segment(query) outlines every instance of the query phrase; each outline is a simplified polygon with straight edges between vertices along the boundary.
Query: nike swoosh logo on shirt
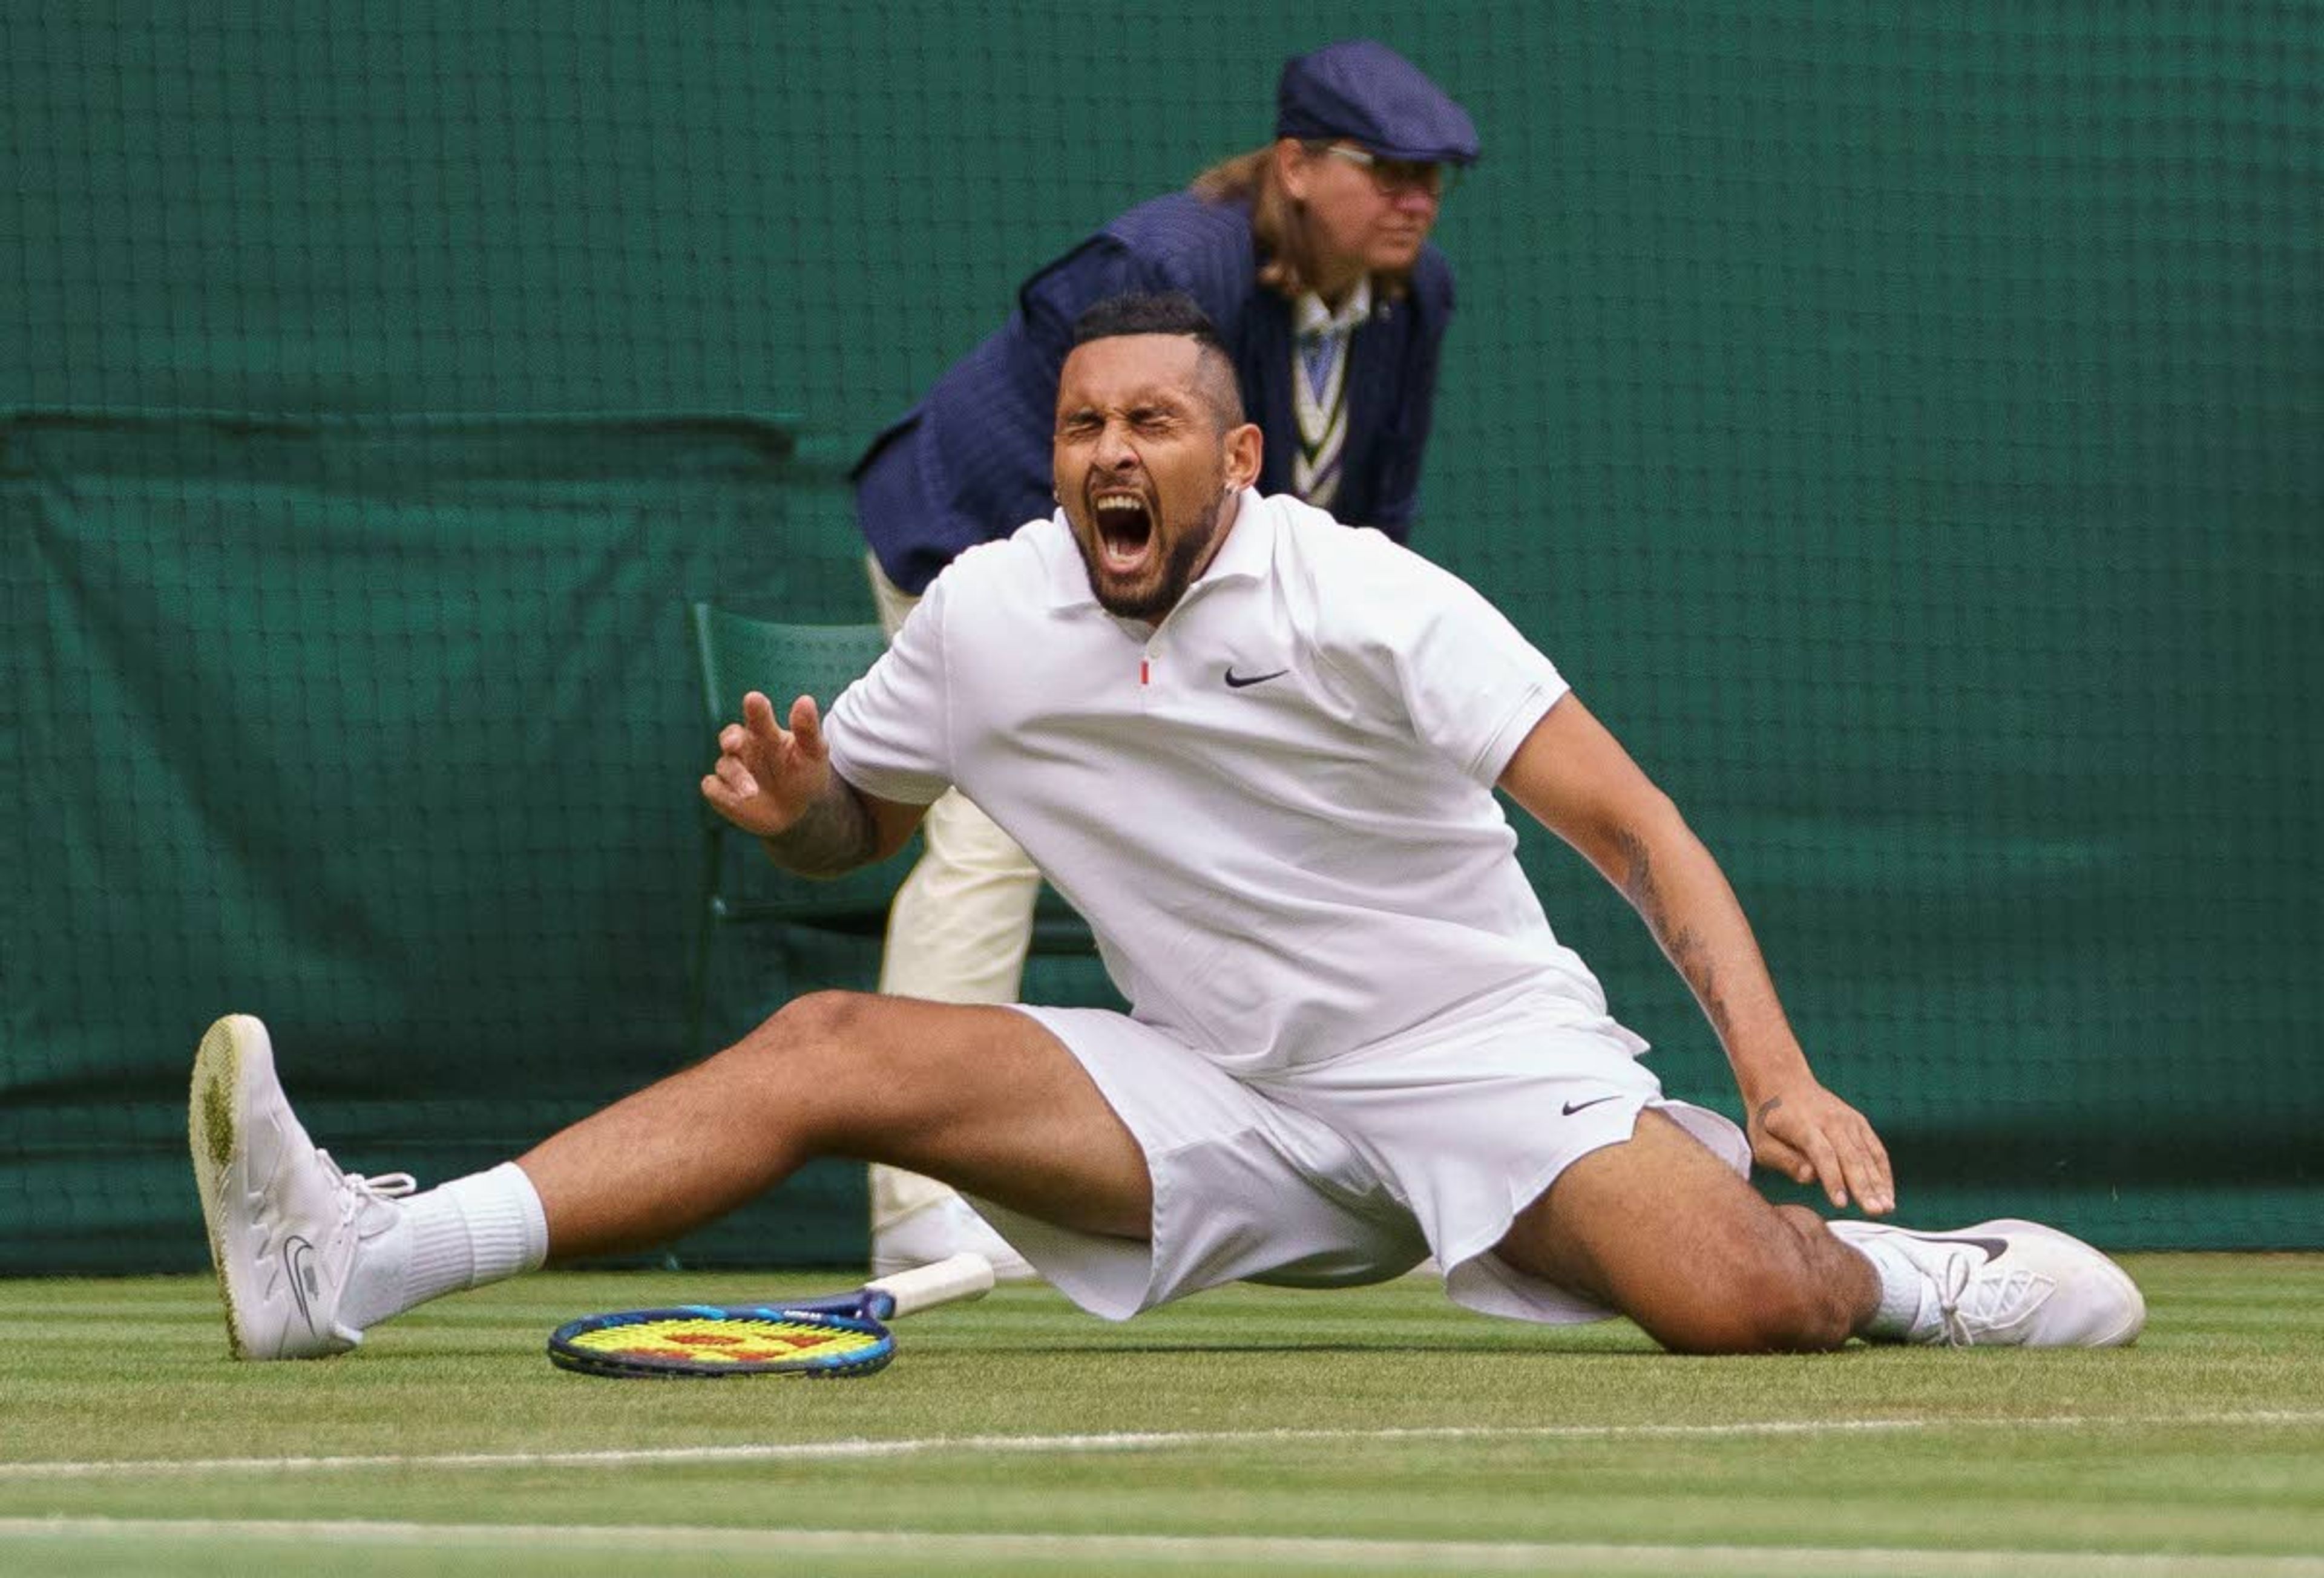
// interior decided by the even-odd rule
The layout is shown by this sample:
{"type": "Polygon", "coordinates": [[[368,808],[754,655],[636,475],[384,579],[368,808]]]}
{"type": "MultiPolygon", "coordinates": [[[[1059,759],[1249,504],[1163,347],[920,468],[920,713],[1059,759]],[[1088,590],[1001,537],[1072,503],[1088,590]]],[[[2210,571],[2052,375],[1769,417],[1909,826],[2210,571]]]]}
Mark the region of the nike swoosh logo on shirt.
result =
{"type": "Polygon", "coordinates": [[[1239,675],[1230,665],[1224,675],[1225,683],[1230,688],[1241,689],[1259,684],[1281,676],[1287,673],[1288,669],[1281,669],[1264,674],[1250,675],[1239,675]]]}

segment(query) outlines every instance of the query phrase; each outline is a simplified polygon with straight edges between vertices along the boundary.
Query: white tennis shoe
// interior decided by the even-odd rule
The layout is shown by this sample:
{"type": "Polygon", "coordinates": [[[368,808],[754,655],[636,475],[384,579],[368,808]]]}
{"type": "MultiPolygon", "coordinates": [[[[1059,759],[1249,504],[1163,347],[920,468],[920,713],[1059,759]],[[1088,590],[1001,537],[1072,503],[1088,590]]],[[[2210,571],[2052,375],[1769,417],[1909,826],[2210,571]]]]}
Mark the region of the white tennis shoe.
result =
{"type": "Polygon", "coordinates": [[[1920,1232],[1858,1220],[1831,1220],[1828,1228],[1852,1246],[1877,1239],[1918,1269],[1928,1283],[1920,1317],[1903,1340],[1914,1344],[1957,1346],[2116,1346],[2133,1342],[2146,1322],[2144,1299],[2134,1281],[2106,1255],[2062,1232],[2023,1220],[1999,1219],[1950,1232],[1920,1232]]]}
{"type": "Polygon", "coordinates": [[[996,1280],[1003,1283],[1039,1281],[1039,1272],[959,1196],[949,1193],[874,1231],[872,1243],[872,1267],[874,1276],[885,1276],[942,1261],[960,1253],[974,1253],[991,1264],[996,1280]]]}
{"type": "Polygon", "coordinates": [[[219,1020],[205,1033],[195,1060],[189,1116],[192,1160],[235,1358],[253,1361],[327,1356],[356,1346],[362,1332],[337,1319],[362,1243],[393,1225],[415,1181],[404,1173],[369,1179],[344,1172],[311,1142],[287,1101],[275,1074],[268,1032],[256,1018],[235,1014],[219,1020]]]}

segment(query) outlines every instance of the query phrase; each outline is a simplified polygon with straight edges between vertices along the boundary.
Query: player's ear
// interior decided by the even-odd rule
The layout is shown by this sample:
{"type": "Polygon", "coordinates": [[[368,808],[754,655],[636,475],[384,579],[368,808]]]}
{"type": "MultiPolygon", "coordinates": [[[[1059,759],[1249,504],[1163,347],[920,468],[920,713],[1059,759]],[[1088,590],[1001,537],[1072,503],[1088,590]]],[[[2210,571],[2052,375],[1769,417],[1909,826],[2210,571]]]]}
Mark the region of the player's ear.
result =
{"type": "Polygon", "coordinates": [[[1256,483],[1260,471],[1264,442],[1260,428],[1255,424],[1246,422],[1228,431],[1222,439],[1225,482],[1230,491],[1238,491],[1256,483]]]}

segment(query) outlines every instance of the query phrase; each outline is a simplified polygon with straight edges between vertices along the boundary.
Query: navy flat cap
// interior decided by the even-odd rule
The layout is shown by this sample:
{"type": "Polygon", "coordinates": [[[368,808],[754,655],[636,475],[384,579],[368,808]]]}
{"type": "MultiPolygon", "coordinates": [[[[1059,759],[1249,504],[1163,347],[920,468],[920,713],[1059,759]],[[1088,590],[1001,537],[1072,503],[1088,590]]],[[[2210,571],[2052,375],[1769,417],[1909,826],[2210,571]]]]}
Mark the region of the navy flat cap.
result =
{"type": "Polygon", "coordinates": [[[1384,44],[1365,38],[1331,44],[1286,61],[1278,84],[1277,136],[1304,139],[1346,138],[1386,158],[1465,165],[1474,162],[1481,150],[1470,115],[1417,68],[1384,44]]]}

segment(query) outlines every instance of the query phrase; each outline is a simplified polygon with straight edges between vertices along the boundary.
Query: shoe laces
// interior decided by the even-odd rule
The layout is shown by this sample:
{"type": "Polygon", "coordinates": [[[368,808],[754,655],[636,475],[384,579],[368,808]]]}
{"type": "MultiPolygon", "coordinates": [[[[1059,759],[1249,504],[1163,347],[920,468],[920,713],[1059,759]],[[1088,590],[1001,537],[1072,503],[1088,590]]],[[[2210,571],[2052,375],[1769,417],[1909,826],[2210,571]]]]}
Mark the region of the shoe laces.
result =
{"type": "Polygon", "coordinates": [[[1946,1253],[1935,1275],[1943,1346],[1965,1347],[2031,1315],[2054,1286],[2052,1280],[2037,1272],[2011,1269],[1994,1274],[1981,1274],[1991,1264],[1966,1248],[1946,1253]]]}
{"type": "Polygon", "coordinates": [[[317,1155],[327,1170],[339,1174],[346,1188],[342,1190],[342,1222],[352,1220],[358,1213],[373,1206],[401,1200],[417,1192],[417,1179],[407,1171],[366,1176],[340,1169],[326,1149],[318,1148],[317,1155]]]}

